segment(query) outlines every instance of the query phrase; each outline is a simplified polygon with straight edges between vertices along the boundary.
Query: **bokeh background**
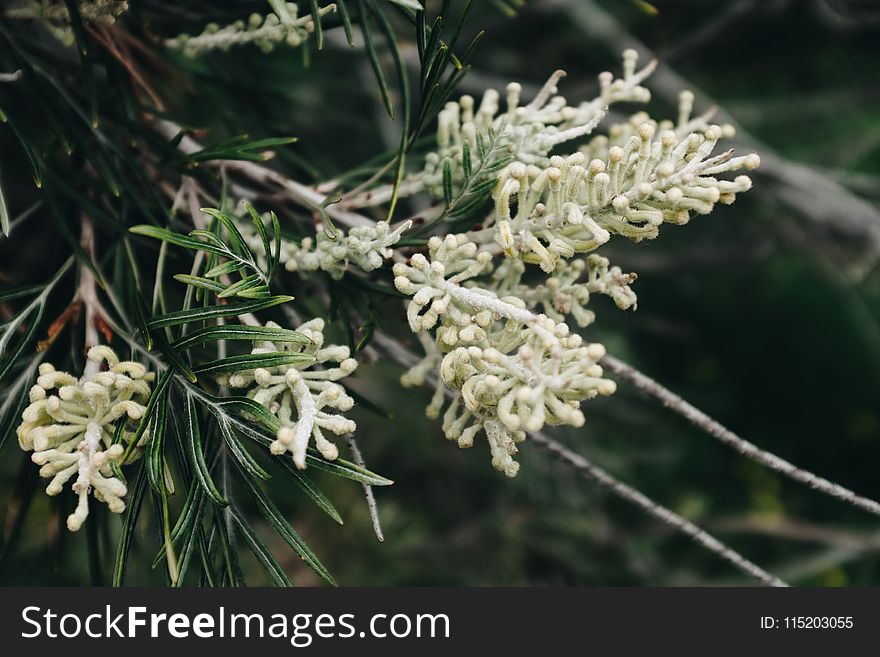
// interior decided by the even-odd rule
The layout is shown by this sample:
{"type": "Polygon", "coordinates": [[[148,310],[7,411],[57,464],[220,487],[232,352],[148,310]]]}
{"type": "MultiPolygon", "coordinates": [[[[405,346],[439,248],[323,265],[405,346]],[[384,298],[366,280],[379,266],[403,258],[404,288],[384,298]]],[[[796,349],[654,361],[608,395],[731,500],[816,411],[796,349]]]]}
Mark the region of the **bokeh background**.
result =
{"type": "MultiPolygon", "coordinates": [[[[765,164],[754,174],[754,190],[683,227],[666,226],[654,243],[614,243],[601,253],[638,277],[639,310],[623,313],[602,297],[593,301],[598,318],[587,334],[755,444],[869,497],[880,498],[880,291],[880,6],[856,0],[656,0],[650,5],[638,1],[532,0],[511,17],[480,1],[468,25],[487,30],[461,91],[476,95],[514,80],[533,90],[557,67],[569,71],[559,91],[571,101],[593,97],[597,72],[617,68],[621,50],[631,46],[662,63],[647,85],[655,95],[649,108],[655,118],[674,117],[677,92],[694,88],[699,111],[717,103],[724,119],[736,123],[738,152],[759,151],[765,164]]],[[[512,481],[492,470],[486,445],[459,451],[422,412],[430,393],[398,387],[399,366],[382,361],[359,368],[354,387],[394,415],[390,420],[358,408],[359,442],[369,467],[394,479],[396,485],[376,491],[386,541],[375,540],[360,486],[315,475],[347,521],[341,528],[275,478],[272,496],[343,585],[700,585],[749,583],[716,556],[556,463],[527,441],[521,450],[522,472],[512,481]]],[[[709,531],[772,572],[797,585],[855,586],[880,585],[880,524],[876,518],[793,483],[746,459],[623,383],[618,394],[586,404],[588,422],[580,431],[553,431],[565,444],[709,531]]],[[[300,136],[300,142],[279,157],[303,181],[327,179],[395,146],[398,127],[387,119],[363,54],[344,45],[339,29],[330,29],[326,50],[311,54],[306,68],[300,52],[282,48],[268,55],[245,49],[173,65],[188,67],[186,82],[158,71],[154,82],[173,100],[176,115],[219,132],[300,136]]],[[[15,545],[1,555],[0,580],[3,584],[88,584],[91,580],[84,537],[58,531],[58,507],[41,494],[34,498],[15,545]]],[[[19,248],[0,238],[0,286],[41,280],[66,247],[49,232],[19,248]]],[[[263,6],[256,2],[192,3],[173,11],[150,1],[130,3],[150,19],[148,30],[166,36],[201,26],[187,21],[210,5],[221,23],[263,6]]],[[[8,537],[19,500],[11,494],[19,480],[38,485],[12,440],[0,455],[0,520],[8,537]]],[[[21,155],[0,127],[0,168],[11,208],[26,208],[32,194],[21,155]]],[[[136,543],[128,583],[159,583],[162,579],[148,567],[157,546],[145,538],[136,543]]],[[[318,582],[279,539],[265,533],[298,584],[318,582]]],[[[407,342],[400,310],[392,303],[382,309],[383,329],[407,342]]],[[[291,292],[307,299],[309,286],[292,281],[291,292]]],[[[37,217],[20,230],[46,231],[37,217]]],[[[618,117],[643,109],[621,105],[618,117]]]]}

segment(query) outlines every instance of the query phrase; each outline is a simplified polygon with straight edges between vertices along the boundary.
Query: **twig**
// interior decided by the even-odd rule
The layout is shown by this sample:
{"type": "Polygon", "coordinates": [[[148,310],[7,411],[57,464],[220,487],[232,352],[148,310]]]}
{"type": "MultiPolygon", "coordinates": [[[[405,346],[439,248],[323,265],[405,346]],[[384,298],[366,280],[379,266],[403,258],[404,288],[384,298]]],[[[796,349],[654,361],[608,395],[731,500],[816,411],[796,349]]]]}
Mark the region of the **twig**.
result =
{"type": "Polygon", "coordinates": [[[710,526],[713,530],[724,533],[737,533],[752,534],[782,538],[800,542],[816,543],[862,551],[877,551],[880,547],[880,535],[876,531],[870,533],[856,532],[794,520],[783,517],[763,517],[749,514],[728,517],[712,522],[710,526]]]}
{"type": "MultiPolygon", "coordinates": [[[[650,499],[635,489],[617,479],[582,456],[569,450],[545,434],[539,432],[530,434],[530,439],[539,445],[546,451],[557,457],[565,464],[573,468],[581,475],[587,477],[693,539],[699,544],[763,583],[773,586],[788,586],[782,580],[768,573],[691,522],[650,499]]],[[[410,367],[420,360],[417,356],[386,335],[377,332],[372,341],[392,359],[405,366],[410,367]]],[[[453,393],[447,389],[447,396],[453,393]]],[[[433,377],[428,375],[429,383],[433,377]]]]}
{"type": "Polygon", "coordinates": [[[858,495],[846,488],[793,465],[789,462],[769,452],[763,450],[737,435],[692,405],[682,398],[631,366],[607,354],[601,362],[607,369],[619,376],[660,401],[663,405],[679,414],[704,431],[747,457],[808,486],[874,514],[880,515],[880,503],[858,495]]]}
{"type": "MultiPolygon", "coordinates": [[[[296,202],[313,210],[323,209],[332,219],[346,226],[371,226],[376,223],[365,216],[336,208],[332,205],[323,208],[322,204],[326,201],[327,196],[306,185],[293,180],[265,166],[250,161],[216,160],[205,163],[214,166],[221,166],[228,171],[236,173],[262,185],[273,185],[281,187],[296,202]]],[[[181,132],[180,126],[163,119],[154,119],[153,124],[156,131],[170,142],[181,132]]],[[[184,135],[178,144],[178,149],[185,154],[192,154],[202,150],[202,146],[188,135],[184,135]]]]}
{"type": "MultiPolygon", "coordinates": [[[[367,484],[362,484],[363,489],[374,531],[377,538],[380,542],[384,542],[384,537],[378,512],[378,509],[374,494],[371,486],[367,484]]],[[[354,437],[349,435],[347,438],[348,443],[354,462],[361,467],[366,468],[365,462],[354,437]]]]}
{"type": "MultiPolygon", "coordinates": [[[[84,324],[85,346],[85,354],[90,348],[100,344],[99,329],[102,326],[106,328],[106,312],[98,297],[96,279],[92,270],[82,262],[79,267],[79,283],[74,299],[74,303],[81,302],[85,310],[84,324]]],[[[93,223],[90,216],[84,213],[81,217],[81,237],[80,241],[83,251],[90,260],[94,262],[94,255],[95,241],[93,223]]],[[[99,363],[88,359],[85,366],[84,375],[85,380],[90,380],[98,371],[99,363]]]]}
{"type": "Polygon", "coordinates": [[[529,439],[579,473],[642,509],[651,515],[685,534],[701,545],[767,586],[782,587],[788,586],[784,581],[767,572],[688,520],[655,502],[637,490],[618,480],[609,473],[595,465],[581,455],[573,452],[545,434],[540,432],[531,434],[529,439]]]}
{"type": "Polygon", "coordinates": [[[738,0],[728,3],[724,8],[719,7],[719,12],[715,14],[701,26],[677,41],[672,45],[661,51],[660,58],[664,61],[669,62],[680,59],[706,44],[710,42],[729,28],[731,23],[745,16],[757,6],[757,0],[738,0]]]}

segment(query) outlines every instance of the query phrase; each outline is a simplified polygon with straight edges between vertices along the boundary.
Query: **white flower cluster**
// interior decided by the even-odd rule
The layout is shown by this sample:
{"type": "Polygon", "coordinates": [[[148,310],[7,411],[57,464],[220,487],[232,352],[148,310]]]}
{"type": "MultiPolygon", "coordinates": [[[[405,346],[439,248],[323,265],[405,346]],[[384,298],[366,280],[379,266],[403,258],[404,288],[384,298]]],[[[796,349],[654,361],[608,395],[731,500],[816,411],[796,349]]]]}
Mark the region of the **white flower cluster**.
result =
{"type": "MultiPolygon", "coordinates": [[[[280,251],[280,261],[288,271],[297,272],[304,277],[318,270],[328,272],[333,279],[341,279],[351,263],[367,272],[380,268],[393,252],[392,248],[412,225],[411,221],[403,222],[392,230],[388,221],[381,221],[374,224],[350,228],[347,232],[335,227],[331,235],[319,225],[315,237],[304,237],[299,244],[291,240],[282,240],[280,251]]],[[[240,212],[236,217],[236,224],[250,251],[257,255],[258,264],[262,267],[266,266],[262,237],[250,217],[240,212]]],[[[270,231],[269,214],[265,213],[261,219],[270,231]]],[[[276,247],[275,241],[270,239],[270,246],[273,251],[276,247]]]]}
{"type": "MultiPolygon", "coordinates": [[[[52,479],[45,492],[55,496],[62,491],[63,485],[76,475],[72,488],[78,496],[78,505],[66,522],[71,531],[79,530],[89,513],[88,498],[90,490],[96,499],[106,503],[112,512],[120,513],[126,508],[123,499],[127,491],[125,484],[113,474],[111,463],[119,461],[133,436],[137,421],[143,417],[153,375],[139,363],[120,360],[111,348],[103,345],[90,348],[87,357],[94,367],[106,362],[107,369],[78,379],[45,363],[40,366],[37,382],[30,390],[30,404],[24,411],[17,433],[21,449],[33,452],[31,459],[41,467],[40,475],[52,479]],[[124,423],[120,440],[114,443],[115,426],[120,420],[124,423]]],[[[136,447],[141,447],[147,437],[146,433],[136,447]]]]}
{"type": "Polygon", "coordinates": [[[499,94],[488,90],[476,112],[470,96],[449,104],[439,117],[438,150],[428,156],[425,170],[416,181],[436,195],[460,188],[481,168],[493,185],[494,210],[479,228],[469,233],[430,238],[427,255],[418,254],[394,267],[396,289],[412,297],[407,310],[409,324],[424,346],[426,357],[401,378],[404,385],[422,384],[436,371],[438,384],[427,412],[431,417],[439,415],[447,388],[457,392],[443,419],[445,435],[467,448],[481,429],[487,434],[494,466],[512,477],[519,468],[512,458],[527,431],[539,431],[546,423],[580,426],[585,420],[579,406],[583,400],[614,393],[614,383],[602,377],[603,345],[587,344],[564,323],[569,316],[582,328],[594,322],[594,312],[587,307],[592,294],[607,294],[620,309],[636,308],[636,297],[630,286],[636,278],[593,252],[616,234],[637,240],[656,237],[661,223],[685,224],[693,214],[708,214],[717,203],[731,203],[752,184],[745,174],[725,180],[722,174],[755,168],[761,162],[756,154],[734,157],[733,149],[713,154],[719,139],[733,135],[733,127],[710,124],[711,114],[692,118],[693,94],[681,94],[678,122],[656,122],[642,112],[567,155],[552,153],[558,145],[588,134],[600,123],[609,104],[621,101],[647,102],[651,95],[641,84],[654,68],[654,62],[637,72],[637,53],[625,51],[622,79],[602,72],[599,97],[574,107],[555,93],[562,72],[556,72],[529,105],[520,106],[521,87],[515,83],[507,87],[507,111],[499,114],[499,94]],[[533,284],[526,265],[536,263],[547,277],[533,284]],[[491,158],[509,161],[494,169],[484,163],[491,158]]]}
{"type": "Polygon", "coordinates": [[[610,266],[608,259],[591,253],[586,260],[576,259],[569,262],[560,261],[552,275],[542,283],[532,286],[521,283],[521,279],[526,270],[523,260],[509,259],[502,262],[493,274],[493,287],[501,296],[513,296],[522,299],[529,308],[542,308],[545,314],[556,321],[561,322],[570,315],[580,327],[586,327],[595,320],[595,313],[587,307],[591,294],[602,294],[610,297],[621,311],[637,307],[637,296],[630,286],[637,278],[636,273],[624,273],[618,266],[610,266]],[[580,280],[586,271],[586,281],[580,280]]]}
{"type": "Polygon", "coordinates": [[[709,125],[680,139],[674,130],[668,128],[658,131],[658,125],[643,115],[636,115],[631,123],[618,126],[613,139],[598,138],[585,149],[599,156],[586,163],[587,154],[580,151],[566,157],[553,156],[548,168],[528,167],[519,162],[511,164],[500,173],[493,195],[495,202],[494,238],[509,257],[522,257],[538,264],[548,273],[554,270],[560,258],[570,258],[576,253],[590,252],[609,240],[612,233],[638,240],[656,237],[662,223],[686,224],[692,213],[709,214],[718,202],[733,203],[736,194],[751,189],[751,180],[743,174],[730,181],[717,178],[717,174],[757,168],[761,160],[754,154],[733,158],[733,149],[711,156],[719,139],[733,130],[728,126],[709,125]]]}
{"type": "MultiPolygon", "coordinates": [[[[297,18],[297,4],[285,2],[286,12],[280,16],[274,13],[263,16],[257,13],[251,14],[247,22],[240,20],[223,27],[215,23],[208,24],[203,32],[196,36],[182,34],[165,42],[168,47],[182,50],[187,57],[195,57],[212,50],[227,50],[233,46],[252,43],[267,53],[282,43],[295,47],[303,43],[314,29],[312,15],[297,18]]],[[[320,16],[335,11],[336,7],[331,4],[318,10],[320,16]]]]}
{"type": "Polygon", "coordinates": [[[398,263],[394,266],[395,284],[399,291],[412,296],[407,312],[411,329],[421,335],[436,327],[436,347],[428,348],[428,356],[401,379],[405,385],[423,383],[427,372],[439,362],[438,387],[427,414],[437,417],[443,402],[443,385],[459,392],[443,416],[444,434],[462,447],[470,447],[479,430],[486,432],[495,468],[512,477],[520,466],[512,459],[527,431],[538,431],[547,423],[580,427],[585,420],[579,403],[596,396],[613,394],[616,385],[603,377],[598,361],[606,352],[600,344],[584,344],[580,335],[571,333],[567,325],[542,314],[533,314],[517,296],[501,297],[489,290],[465,285],[467,281],[491,269],[491,256],[461,234],[429,239],[429,255],[415,254],[409,264],[398,263]]]}
{"type": "Polygon", "coordinates": [[[388,222],[380,221],[373,225],[353,227],[346,233],[336,228],[332,237],[320,228],[314,239],[309,237],[303,239],[300,244],[289,242],[282,244],[282,259],[287,270],[298,272],[303,275],[320,270],[328,272],[333,279],[340,279],[344,275],[350,263],[365,271],[372,271],[381,267],[386,259],[390,258],[393,252],[391,247],[399,241],[403,233],[411,227],[412,221],[405,221],[392,231],[388,222]]]}
{"type": "Polygon", "coordinates": [[[624,55],[624,77],[616,80],[608,71],[600,76],[600,95],[594,100],[570,107],[564,97],[556,95],[558,82],[565,75],[564,71],[555,71],[533,100],[525,105],[520,105],[522,88],[519,83],[510,83],[506,90],[506,111],[500,113],[499,94],[494,88],[486,91],[476,111],[473,97],[465,95],[457,102],[449,102],[438,115],[437,150],[427,156],[423,182],[426,188],[438,197],[443,195],[443,161],[451,162],[453,186],[460,186],[466,178],[465,171],[478,169],[486,164],[481,156],[490,145],[494,145],[495,155],[510,153],[518,163],[547,167],[549,154],[558,145],[590,134],[604,116],[610,104],[626,101],[647,102],[651,94],[640,84],[655,68],[654,62],[636,72],[636,51],[629,50],[624,55]]]}
{"type": "MultiPolygon", "coordinates": [[[[281,421],[281,427],[269,449],[276,455],[291,451],[294,464],[300,469],[306,468],[306,451],[312,438],[319,452],[330,461],[338,457],[338,448],[325,438],[324,430],[340,436],[355,431],[356,425],[354,421],[326,409],[345,412],[353,407],[354,401],[336,381],[351,374],[357,368],[357,362],[351,358],[348,347],[334,345],[324,346],[324,321],[319,318],[305,323],[296,330],[312,340],[306,345],[263,341],[256,343],[252,353],[294,352],[312,356],[312,361],[235,373],[229,377],[229,385],[235,388],[250,388],[246,395],[265,407],[281,421]]],[[[276,324],[269,322],[265,326],[277,328],[276,324]]]]}
{"type": "MultiPolygon", "coordinates": [[[[58,1],[52,2],[45,0],[20,0],[4,10],[4,17],[23,20],[36,19],[41,20],[44,26],[54,37],[67,46],[75,45],[75,36],[71,24],[71,17],[65,2],[58,1]]],[[[103,24],[109,25],[115,23],[118,18],[129,9],[127,0],[78,0],[77,7],[81,21],[86,25],[103,24]]]]}

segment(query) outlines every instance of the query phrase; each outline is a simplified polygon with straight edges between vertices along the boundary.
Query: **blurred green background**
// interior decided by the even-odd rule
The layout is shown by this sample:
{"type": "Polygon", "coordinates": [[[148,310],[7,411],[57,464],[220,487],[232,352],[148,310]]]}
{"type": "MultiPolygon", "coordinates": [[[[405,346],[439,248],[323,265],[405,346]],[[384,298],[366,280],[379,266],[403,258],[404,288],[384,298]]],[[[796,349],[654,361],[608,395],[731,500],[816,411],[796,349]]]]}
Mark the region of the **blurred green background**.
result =
{"type": "MultiPolygon", "coordinates": [[[[755,444],[871,498],[880,498],[880,271],[880,47],[880,7],[855,0],[604,1],[534,1],[510,18],[480,1],[470,24],[488,30],[460,91],[475,94],[514,80],[534,89],[557,67],[569,71],[559,91],[572,102],[593,97],[597,72],[617,69],[621,50],[634,45],[663,62],[647,85],[655,94],[649,108],[655,118],[673,117],[680,85],[697,90],[698,111],[717,103],[738,126],[737,149],[759,151],[766,164],[755,173],[753,191],[684,227],[666,226],[654,243],[614,243],[600,253],[637,274],[638,311],[623,313],[602,297],[592,301],[598,318],[587,334],[755,444]]],[[[399,388],[400,367],[386,361],[360,366],[353,386],[393,414],[390,420],[357,408],[359,443],[369,466],[397,482],[376,492],[386,540],[380,544],[373,535],[360,486],[316,476],[347,521],[341,528],[275,478],[272,496],[342,585],[692,585],[749,583],[717,557],[558,464],[528,441],[521,448],[521,475],[510,481],[492,469],[483,440],[467,452],[444,440],[439,424],[423,417],[430,392],[399,388]]],[[[586,403],[587,424],[577,431],[553,431],[565,444],[712,533],[770,571],[797,585],[853,586],[880,585],[880,525],[876,518],[780,477],[712,439],[624,383],[616,395],[586,403]]],[[[310,54],[307,69],[301,52],[282,48],[267,56],[249,48],[173,65],[189,67],[187,82],[157,72],[155,82],[175,99],[174,112],[194,125],[253,136],[295,134],[301,141],[278,156],[302,180],[323,180],[395,146],[396,126],[387,120],[362,52],[348,50],[335,28],[324,51],[310,54]]],[[[21,530],[22,539],[0,562],[2,584],[82,584],[90,582],[84,536],[60,532],[58,505],[38,494],[21,530]]],[[[0,238],[1,285],[40,280],[65,246],[55,235],[14,247],[0,238]]],[[[0,506],[14,518],[14,481],[37,485],[34,469],[10,441],[0,459],[0,506]]],[[[14,207],[25,208],[31,195],[21,155],[3,133],[0,167],[14,207]]],[[[199,26],[153,2],[130,3],[151,20],[147,29],[166,36],[199,26]]],[[[156,548],[151,533],[137,540],[128,584],[160,582],[148,567],[156,548]]],[[[318,584],[314,575],[270,531],[265,534],[298,584],[318,584]]],[[[398,305],[387,304],[382,328],[411,346],[398,305]]],[[[245,15],[260,3],[236,2],[217,7],[218,21],[245,15]]],[[[308,299],[309,286],[291,278],[291,293],[308,299]]],[[[615,107],[623,117],[643,108],[615,107]]],[[[203,3],[186,3],[194,16],[203,3]]],[[[22,230],[42,230],[35,219],[22,230]]]]}

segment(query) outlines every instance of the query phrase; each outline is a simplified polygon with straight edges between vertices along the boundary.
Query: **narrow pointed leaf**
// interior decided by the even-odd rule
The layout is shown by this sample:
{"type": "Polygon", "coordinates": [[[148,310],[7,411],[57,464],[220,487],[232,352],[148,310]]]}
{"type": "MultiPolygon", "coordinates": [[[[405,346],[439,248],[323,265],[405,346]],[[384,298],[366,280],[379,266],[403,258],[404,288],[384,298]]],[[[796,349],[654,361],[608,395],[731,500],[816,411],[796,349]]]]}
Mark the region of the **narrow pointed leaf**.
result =
{"type": "Polygon", "coordinates": [[[305,335],[294,330],[280,328],[244,325],[231,325],[211,326],[188,333],[171,345],[176,350],[185,349],[197,344],[220,340],[259,341],[286,342],[297,344],[308,344],[312,341],[305,335]]]}
{"type": "Polygon", "coordinates": [[[197,412],[194,401],[188,397],[185,412],[186,445],[190,464],[197,480],[207,495],[217,504],[224,507],[228,506],[228,503],[216,486],[212,478],[204,456],[204,449],[202,443],[197,412]]]}
{"type": "Polygon", "coordinates": [[[262,468],[249,453],[238,438],[230,425],[221,418],[218,418],[221,433],[228,448],[239,464],[248,472],[249,476],[267,481],[271,479],[271,475],[262,468]]]}
{"type": "Polygon", "coordinates": [[[154,490],[159,491],[161,486],[165,486],[165,470],[164,443],[166,424],[167,396],[163,395],[159,399],[156,406],[156,411],[151,422],[151,436],[147,445],[146,464],[149,481],[154,490]]]}
{"type": "Polygon", "coordinates": [[[285,352],[272,352],[266,353],[245,354],[214,360],[199,366],[193,370],[198,374],[216,374],[273,367],[314,361],[314,357],[306,354],[285,352]]]}
{"type": "MultiPolygon", "coordinates": [[[[227,298],[246,291],[251,290],[258,286],[261,286],[263,279],[262,274],[252,274],[225,288],[218,296],[218,298],[227,298]]],[[[266,294],[263,296],[268,296],[268,289],[266,289],[266,294]]]]}
{"type": "Polygon", "coordinates": [[[128,230],[132,233],[156,239],[189,249],[199,251],[205,251],[222,255],[226,255],[226,250],[220,248],[215,245],[160,227],[149,225],[135,225],[128,230]]]}
{"type": "Polygon", "coordinates": [[[307,452],[306,461],[308,466],[327,471],[337,476],[370,485],[382,486],[393,485],[393,481],[355,464],[339,458],[333,461],[328,461],[315,449],[310,447],[307,452]]]}
{"type": "Polygon", "coordinates": [[[226,261],[228,262],[221,263],[213,267],[203,275],[206,278],[216,278],[223,275],[234,273],[246,268],[245,262],[237,261],[226,261]]]}
{"type": "Polygon", "coordinates": [[[226,290],[226,286],[213,280],[206,278],[185,274],[177,274],[172,277],[177,281],[196,288],[205,290],[211,293],[219,295],[226,290]]]}
{"type": "Polygon", "coordinates": [[[294,297],[280,295],[265,299],[235,303],[206,306],[173,312],[151,318],[148,322],[149,329],[162,328],[168,326],[174,326],[223,317],[229,317],[252,313],[291,301],[294,297]]]}
{"type": "Polygon", "coordinates": [[[133,485],[130,489],[131,495],[126,508],[119,537],[117,543],[117,550],[112,583],[115,588],[124,585],[125,574],[127,567],[132,536],[135,530],[140,512],[147,483],[146,466],[141,466],[133,485]]]}
{"type": "Polygon", "coordinates": [[[291,475],[295,484],[321,509],[331,518],[339,524],[343,524],[342,518],[338,511],[332,503],[315,485],[310,478],[297,468],[293,463],[289,455],[282,455],[277,458],[291,475]]]}
{"type": "Polygon", "coordinates": [[[379,86],[383,101],[387,112],[391,118],[394,118],[394,113],[393,104],[391,100],[390,92],[378,54],[373,43],[372,35],[367,14],[363,0],[358,0],[359,14],[361,18],[360,23],[368,58],[379,86]]]}
{"type": "Polygon", "coordinates": [[[167,386],[173,373],[172,368],[167,368],[156,384],[147,402],[144,414],[139,423],[137,428],[131,438],[125,453],[120,460],[120,464],[125,464],[135,449],[137,444],[140,440],[147,428],[153,415],[154,410],[159,399],[165,394],[167,386]]]}
{"type": "Polygon", "coordinates": [[[354,46],[351,21],[350,15],[345,0],[337,0],[337,5],[339,9],[343,25],[345,36],[350,47],[354,46]]]}
{"type": "Polygon", "coordinates": [[[310,567],[328,584],[335,586],[336,583],[331,574],[305,542],[284,517],[272,500],[247,476],[242,477],[243,484],[248,490],[255,501],[260,512],[271,526],[275,529],[282,538],[303,560],[310,567]]]}
{"type": "Polygon", "coordinates": [[[9,212],[3,191],[2,181],[0,181],[0,232],[7,237],[10,235],[11,225],[9,212]]]}
{"type": "Polygon", "coordinates": [[[238,509],[230,506],[232,517],[252,551],[258,560],[276,585],[284,587],[289,587],[293,585],[286,573],[238,509]]]}

